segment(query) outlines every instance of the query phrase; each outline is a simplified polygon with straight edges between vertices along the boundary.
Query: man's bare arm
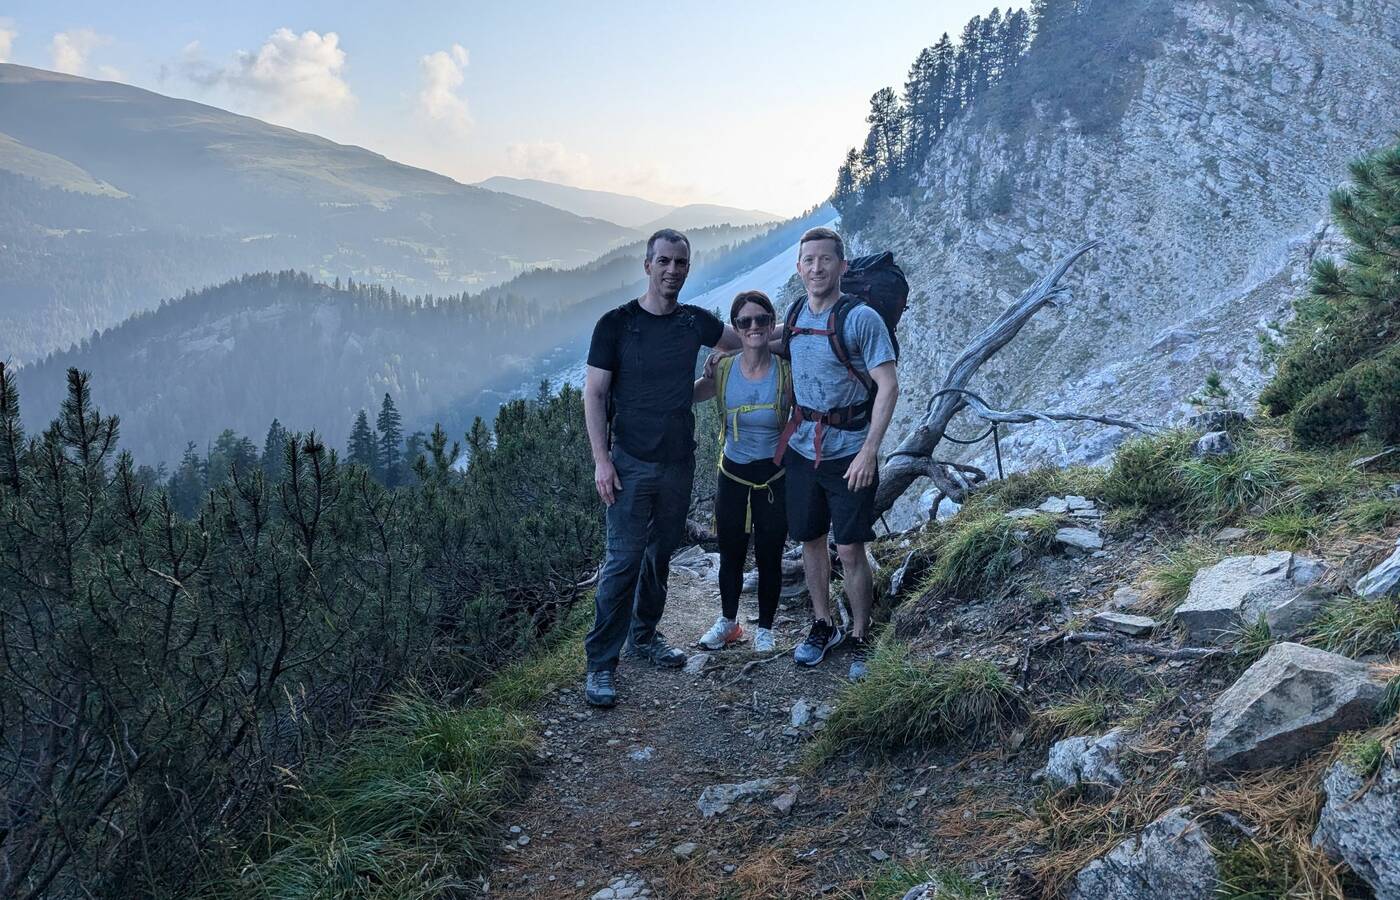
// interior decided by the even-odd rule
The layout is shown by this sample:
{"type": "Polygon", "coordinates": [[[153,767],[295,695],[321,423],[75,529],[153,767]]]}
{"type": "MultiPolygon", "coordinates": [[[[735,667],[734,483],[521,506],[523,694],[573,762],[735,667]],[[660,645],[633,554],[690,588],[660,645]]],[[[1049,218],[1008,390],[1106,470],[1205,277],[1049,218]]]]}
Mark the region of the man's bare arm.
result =
{"type": "Polygon", "coordinates": [[[589,365],[586,370],[586,379],[583,393],[586,426],[591,450],[595,465],[595,486],[603,502],[610,506],[616,500],[616,491],[622,487],[609,453],[607,443],[607,421],[606,408],[613,372],[589,365]]]}

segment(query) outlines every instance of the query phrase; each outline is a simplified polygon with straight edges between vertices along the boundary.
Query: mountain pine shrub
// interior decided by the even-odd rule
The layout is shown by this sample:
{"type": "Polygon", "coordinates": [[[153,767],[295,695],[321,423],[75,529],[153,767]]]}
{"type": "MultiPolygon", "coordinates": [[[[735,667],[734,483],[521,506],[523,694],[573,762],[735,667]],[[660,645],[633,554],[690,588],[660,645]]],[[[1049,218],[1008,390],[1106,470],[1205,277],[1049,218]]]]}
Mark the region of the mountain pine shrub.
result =
{"type": "Polygon", "coordinates": [[[1364,432],[1379,443],[1400,440],[1400,300],[1400,148],[1400,143],[1351,163],[1351,186],[1334,192],[1331,198],[1332,217],[1352,244],[1343,264],[1323,259],[1314,264],[1310,293],[1296,304],[1297,317],[1286,329],[1287,341],[1274,379],[1261,394],[1261,405],[1272,415],[1287,416],[1294,435],[1302,446],[1329,446],[1364,432]]]}

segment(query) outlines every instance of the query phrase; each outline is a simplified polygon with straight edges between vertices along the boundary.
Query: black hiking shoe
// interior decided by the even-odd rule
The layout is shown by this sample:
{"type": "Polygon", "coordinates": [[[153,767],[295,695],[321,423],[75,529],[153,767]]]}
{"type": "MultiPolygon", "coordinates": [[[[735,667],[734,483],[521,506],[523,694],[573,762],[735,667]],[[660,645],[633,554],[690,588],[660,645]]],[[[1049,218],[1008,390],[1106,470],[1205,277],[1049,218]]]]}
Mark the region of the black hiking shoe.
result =
{"type": "Polygon", "coordinates": [[[687,656],[685,652],[668,644],[663,634],[657,630],[650,640],[642,644],[630,643],[628,649],[629,656],[647,661],[656,666],[670,668],[678,668],[684,666],[687,656]]]}
{"type": "Polygon", "coordinates": [[[820,663],[828,651],[840,644],[846,635],[840,627],[819,619],[814,623],[808,636],[794,651],[794,661],[805,666],[814,666],[820,663]]]}
{"type": "Polygon", "coordinates": [[[848,651],[849,660],[848,679],[853,682],[864,680],[868,673],[868,662],[871,649],[871,642],[868,635],[857,637],[851,635],[848,651]]]}
{"type": "Polygon", "coordinates": [[[607,708],[615,705],[617,701],[617,694],[615,686],[614,671],[610,669],[591,671],[587,673],[585,687],[585,700],[591,706],[607,708]]]}

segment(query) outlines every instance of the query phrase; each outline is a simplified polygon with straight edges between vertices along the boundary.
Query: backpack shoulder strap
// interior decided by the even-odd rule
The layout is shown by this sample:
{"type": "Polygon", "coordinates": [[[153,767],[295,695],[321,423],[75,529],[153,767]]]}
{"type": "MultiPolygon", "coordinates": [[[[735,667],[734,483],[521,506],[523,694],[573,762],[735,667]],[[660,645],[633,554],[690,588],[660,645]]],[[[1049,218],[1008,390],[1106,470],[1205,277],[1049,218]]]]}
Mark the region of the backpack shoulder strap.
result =
{"type": "Polygon", "coordinates": [[[845,340],[845,326],[851,311],[865,302],[854,295],[842,294],[829,319],[830,339],[833,352],[839,362],[844,365],[850,374],[869,390],[873,382],[868,373],[859,370],[852,364],[850,353],[845,340]]]}
{"type": "Polygon", "coordinates": [[[775,357],[777,368],[777,412],[780,425],[786,422],[791,414],[792,407],[794,403],[794,396],[791,367],[791,362],[781,357],[775,357]]]}
{"type": "Polygon", "coordinates": [[[796,324],[802,306],[806,301],[805,293],[791,303],[785,313],[784,320],[785,324],[782,343],[783,356],[790,360],[791,356],[790,348],[793,329],[796,324]]]}
{"type": "Polygon", "coordinates": [[[728,411],[726,397],[727,383],[738,355],[724,356],[716,364],[714,377],[715,383],[715,395],[714,399],[719,427],[719,438],[722,447],[727,433],[728,411]]]}

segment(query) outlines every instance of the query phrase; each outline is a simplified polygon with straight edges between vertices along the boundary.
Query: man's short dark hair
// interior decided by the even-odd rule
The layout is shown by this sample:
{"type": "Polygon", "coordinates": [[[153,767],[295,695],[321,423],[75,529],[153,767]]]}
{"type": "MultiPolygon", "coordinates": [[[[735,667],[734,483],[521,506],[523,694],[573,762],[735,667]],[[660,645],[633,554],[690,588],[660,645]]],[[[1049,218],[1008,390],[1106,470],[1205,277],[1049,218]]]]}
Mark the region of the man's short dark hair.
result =
{"type": "Polygon", "coordinates": [[[654,256],[654,245],[659,240],[675,243],[684,243],[689,251],[690,243],[686,235],[674,229],[668,228],[662,228],[651,235],[647,242],[645,260],[650,263],[654,256]]]}
{"type": "Polygon", "coordinates": [[[815,227],[806,231],[799,240],[799,259],[801,255],[801,246],[809,241],[830,240],[834,242],[838,259],[844,260],[844,242],[840,235],[832,229],[824,227],[815,227]]]}
{"type": "Polygon", "coordinates": [[[776,317],[775,309],[771,300],[764,292],[757,290],[750,290],[739,293],[735,298],[731,306],[730,321],[733,324],[742,308],[749,303],[754,303],[764,308],[769,315],[776,317]]]}

